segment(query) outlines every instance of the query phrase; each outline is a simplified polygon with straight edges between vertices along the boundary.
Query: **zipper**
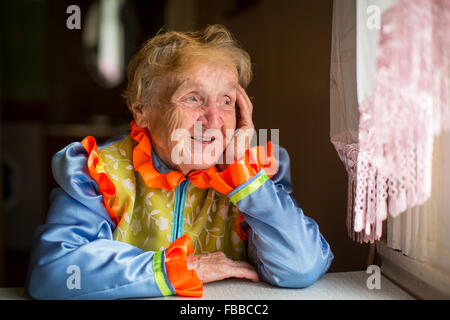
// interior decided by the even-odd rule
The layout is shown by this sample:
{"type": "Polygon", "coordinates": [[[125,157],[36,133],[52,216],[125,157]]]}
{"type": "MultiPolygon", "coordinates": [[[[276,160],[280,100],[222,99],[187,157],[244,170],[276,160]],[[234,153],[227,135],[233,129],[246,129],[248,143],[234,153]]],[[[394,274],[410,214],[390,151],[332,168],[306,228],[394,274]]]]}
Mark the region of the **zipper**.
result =
{"type": "Polygon", "coordinates": [[[183,228],[184,210],[186,198],[187,191],[190,181],[188,180],[183,180],[176,188],[174,204],[174,214],[172,228],[172,235],[171,242],[182,236],[183,228]]]}

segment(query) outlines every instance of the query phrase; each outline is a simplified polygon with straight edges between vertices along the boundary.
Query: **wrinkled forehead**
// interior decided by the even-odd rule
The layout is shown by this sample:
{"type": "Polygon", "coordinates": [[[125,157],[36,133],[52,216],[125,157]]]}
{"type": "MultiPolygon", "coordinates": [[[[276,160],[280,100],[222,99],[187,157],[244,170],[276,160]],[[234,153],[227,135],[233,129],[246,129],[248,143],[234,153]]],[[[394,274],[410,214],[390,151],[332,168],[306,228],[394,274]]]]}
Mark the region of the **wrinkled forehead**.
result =
{"type": "MultiPolygon", "coordinates": [[[[204,89],[205,85],[204,83],[190,77],[186,77],[185,79],[180,82],[176,89],[176,91],[181,90],[200,89],[204,89]]],[[[238,86],[238,82],[237,81],[229,80],[225,80],[224,84],[222,89],[227,91],[232,90],[236,90],[238,86]]]]}
{"type": "Polygon", "coordinates": [[[183,91],[195,89],[204,89],[205,85],[204,82],[208,83],[208,78],[213,76],[211,70],[218,68],[223,70],[225,74],[230,75],[229,77],[225,75],[226,80],[224,81],[223,90],[230,90],[237,89],[239,83],[237,70],[234,64],[227,58],[212,60],[208,58],[198,56],[185,59],[179,67],[160,78],[160,86],[159,97],[168,102],[173,99],[175,94],[183,91]],[[202,77],[204,81],[200,81],[202,77]]]}
{"type": "MultiPolygon", "coordinates": [[[[178,92],[190,90],[200,90],[204,89],[208,84],[209,78],[213,79],[213,75],[209,73],[205,69],[201,70],[201,73],[197,73],[193,70],[197,70],[194,65],[192,69],[187,69],[182,72],[175,73],[168,76],[166,83],[166,94],[170,97],[178,92]]],[[[239,84],[237,75],[237,71],[233,76],[233,69],[229,67],[230,73],[229,77],[221,75],[221,80],[223,83],[222,90],[227,91],[236,90],[239,84]]],[[[221,65],[212,65],[211,68],[221,68],[221,65]]]]}
{"type": "Polygon", "coordinates": [[[213,77],[218,71],[221,77],[226,77],[237,81],[238,76],[236,66],[227,58],[215,59],[213,60],[209,58],[201,57],[192,57],[189,59],[184,61],[183,65],[178,68],[178,73],[183,82],[197,81],[197,79],[213,77]]]}

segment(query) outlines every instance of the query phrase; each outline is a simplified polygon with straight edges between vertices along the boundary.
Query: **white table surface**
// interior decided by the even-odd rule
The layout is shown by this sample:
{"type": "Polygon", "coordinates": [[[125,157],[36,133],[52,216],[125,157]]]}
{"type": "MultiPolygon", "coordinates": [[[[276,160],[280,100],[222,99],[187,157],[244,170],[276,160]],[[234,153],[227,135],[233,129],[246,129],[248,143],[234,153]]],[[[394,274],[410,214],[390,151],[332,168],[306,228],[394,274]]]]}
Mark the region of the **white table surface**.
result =
{"type": "MultiPolygon", "coordinates": [[[[368,289],[366,283],[369,276],[365,271],[356,271],[352,272],[327,273],[309,288],[297,289],[278,288],[263,282],[255,283],[239,279],[231,279],[205,284],[202,298],[190,298],[175,296],[152,298],[150,299],[193,299],[198,300],[202,299],[209,300],[331,300],[410,300],[414,298],[397,286],[384,276],[381,276],[381,289],[368,289]]],[[[0,288],[0,300],[23,299],[28,299],[23,288],[0,288]]]]}

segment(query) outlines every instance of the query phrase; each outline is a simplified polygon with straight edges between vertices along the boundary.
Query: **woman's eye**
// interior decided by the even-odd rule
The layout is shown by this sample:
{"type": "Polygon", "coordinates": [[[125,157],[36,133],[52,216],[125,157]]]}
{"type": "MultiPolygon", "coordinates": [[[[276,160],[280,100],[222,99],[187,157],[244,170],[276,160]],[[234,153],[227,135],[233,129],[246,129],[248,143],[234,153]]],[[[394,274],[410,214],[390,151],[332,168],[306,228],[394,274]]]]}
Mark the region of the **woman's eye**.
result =
{"type": "Polygon", "coordinates": [[[196,106],[200,105],[201,101],[201,98],[195,95],[191,95],[193,96],[189,96],[183,100],[183,101],[191,106],[196,106]]]}
{"type": "Polygon", "coordinates": [[[226,105],[231,105],[231,99],[227,98],[222,102],[226,105]]]}

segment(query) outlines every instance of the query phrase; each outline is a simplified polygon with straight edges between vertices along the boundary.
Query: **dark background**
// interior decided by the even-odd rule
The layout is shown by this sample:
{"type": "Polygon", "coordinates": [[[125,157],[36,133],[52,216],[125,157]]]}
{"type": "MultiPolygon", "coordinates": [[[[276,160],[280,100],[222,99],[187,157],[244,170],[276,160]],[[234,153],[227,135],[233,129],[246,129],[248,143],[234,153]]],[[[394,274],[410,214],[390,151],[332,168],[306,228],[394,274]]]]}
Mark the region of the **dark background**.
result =
{"type": "MultiPolygon", "coordinates": [[[[127,5],[136,15],[123,18],[131,25],[125,35],[127,59],[135,53],[143,42],[154,35],[162,27],[179,30],[195,30],[217,22],[225,25],[249,53],[253,63],[254,79],[246,91],[254,100],[254,123],[257,128],[279,129],[281,143],[289,152],[291,159],[291,172],[295,196],[304,212],[318,223],[321,232],[331,245],[335,258],[329,272],[340,272],[366,269],[369,245],[354,243],[348,238],[346,229],[347,181],[346,171],[329,139],[329,79],[331,35],[332,1],[258,0],[213,1],[209,0],[126,0],[127,5]]],[[[0,61],[1,153],[2,197],[0,211],[0,287],[19,287],[24,285],[33,230],[45,221],[48,205],[48,194],[55,185],[51,172],[50,160],[54,153],[73,141],[79,141],[88,135],[94,135],[100,142],[127,127],[131,117],[121,96],[125,82],[113,88],[104,88],[95,81],[87,65],[82,40],[84,19],[94,0],[73,1],[59,0],[0,0],[0,61]],[[69,30],[66,26],[67,6],[77,4],[81,10],[81,30],[69,30]]]]}

